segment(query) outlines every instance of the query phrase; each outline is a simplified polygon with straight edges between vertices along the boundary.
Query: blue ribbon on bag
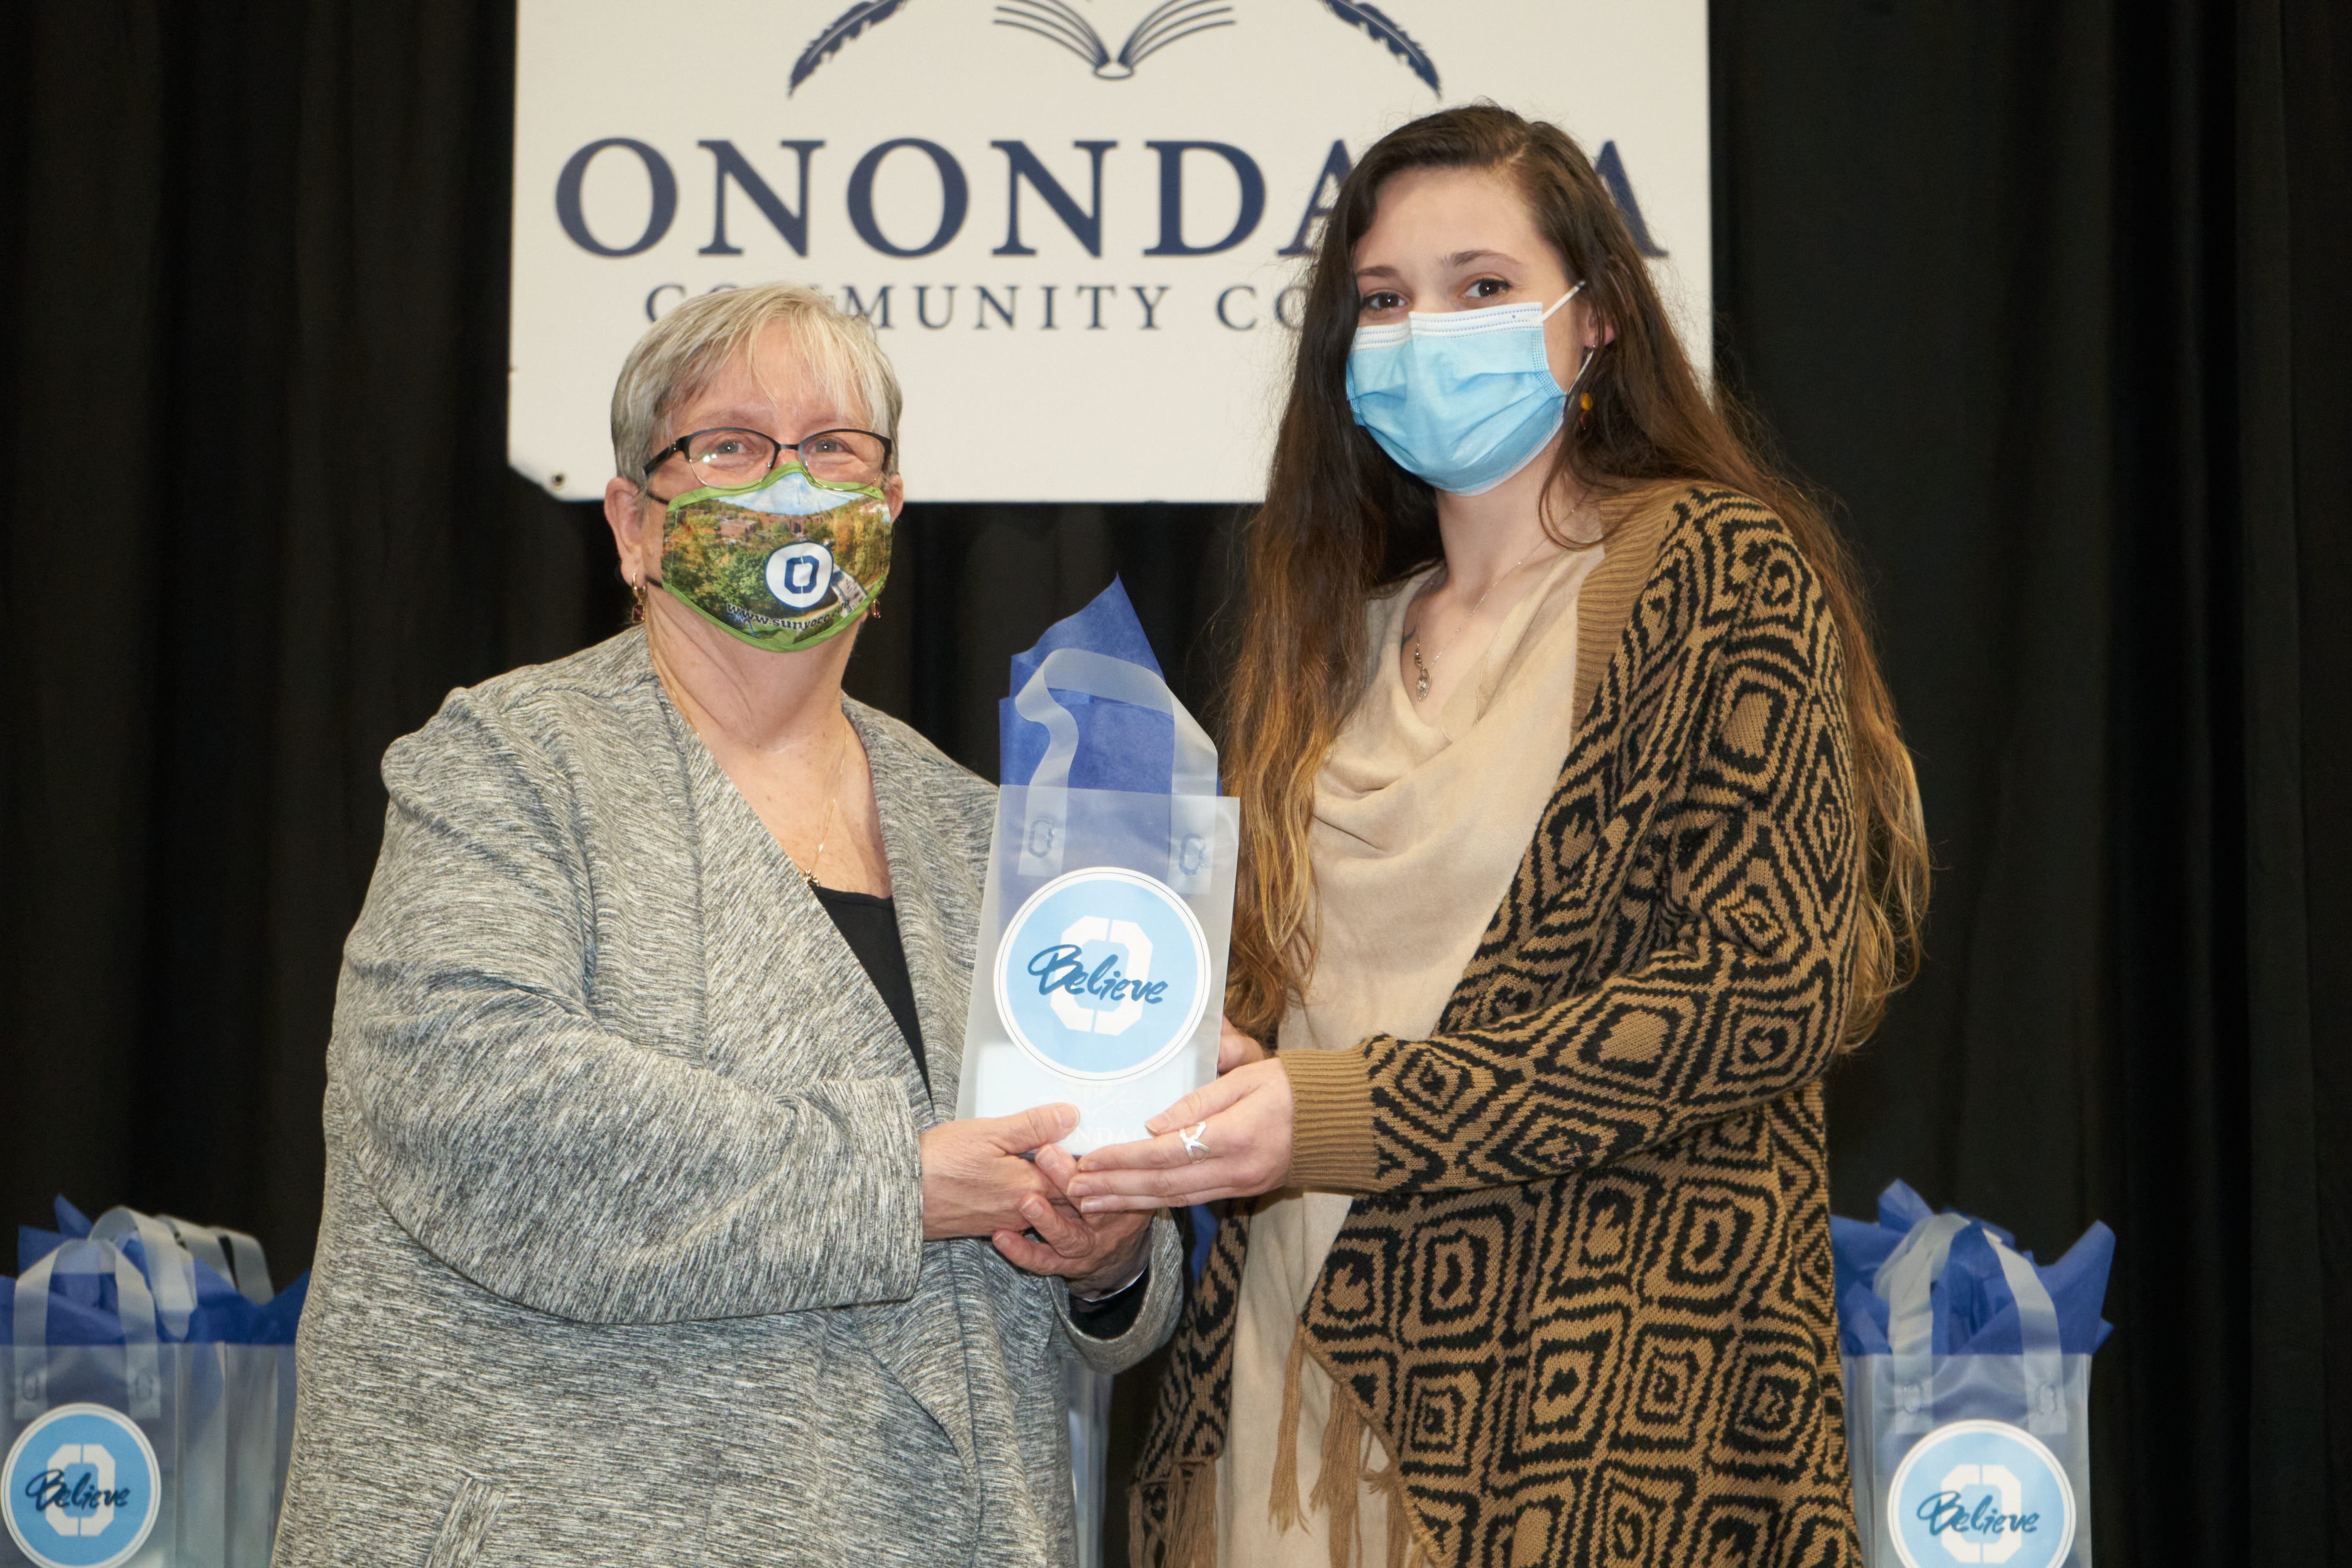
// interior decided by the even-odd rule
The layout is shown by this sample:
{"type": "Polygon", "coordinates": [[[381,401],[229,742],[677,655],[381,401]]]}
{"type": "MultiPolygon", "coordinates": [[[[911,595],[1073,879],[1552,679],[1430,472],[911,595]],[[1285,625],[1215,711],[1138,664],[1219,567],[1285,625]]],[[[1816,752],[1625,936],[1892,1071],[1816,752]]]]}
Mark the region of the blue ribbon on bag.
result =
{"type": "MultiPolygon", "coordinates": [[[[231,1281],[199,1258],[192,1262],[193,1304],[181,1328],[171,1314],[158,1314],[157,1337],[161,1342],[276,1345],[293,1343],[310,1279],[308,1270],[265,1302],[253,1302],[231,1281]]],[[[52,1347],[121,1345],[127,1342],[114,1279],[105,1273],[58,1273],[52,1277],[45,1342],[52,1347]]],[[[58,1230],[19,1226],[17,1265],[20,1275],[69,1240],[89,1238],[94,1224],[62,1195],[55,1199],[58,1230]]],[[[153,1288],[163,1284],[141,1236],[122,1237],[116,1244],[153,1288]]],[[[0,1344],[12,1342],[15,1324],[16,1279],[0,1276],[0,1344]]]]}
{"type": "MultiPolygon", "coordinates": [[[[1957,1210],[1946,1210],[1966,1223],[1952,1237],[1945,1266],[1930,1286],[1933,1355],[2021,1355],[2024,1347],[2020,1312],[1990,1237],[2014,1249],[2011,1233],[1957,1210]]],[[[1831,1226],[1842,1352],[1849,1356],[1889,1354],[1890,1307],[1874,1286],[1880,1268],[1915,1230],[1935,1215],[1917,1192],[1898,1179],[1881,1194],[1876,1223],[1832,1215],[1831,1226]]],[[[2040,1266],[2030,1250],[2022,1254],[2053,1300],[2062,1354],[2089,1354],[2103,1344],[2114,1327],[2100,1316],[2116,1239],[2111,1228],[2095,1221],[2055,1264],[2040,1266]]]]}

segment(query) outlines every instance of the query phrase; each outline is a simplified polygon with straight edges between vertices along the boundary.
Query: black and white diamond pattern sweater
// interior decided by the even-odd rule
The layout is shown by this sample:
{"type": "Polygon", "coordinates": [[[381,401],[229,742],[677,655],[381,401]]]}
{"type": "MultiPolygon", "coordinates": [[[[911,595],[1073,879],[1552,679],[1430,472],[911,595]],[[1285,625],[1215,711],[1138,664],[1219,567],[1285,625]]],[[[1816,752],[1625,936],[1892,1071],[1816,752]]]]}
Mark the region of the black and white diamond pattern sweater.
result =
{"type": "MultiPolygon", "coordinates": [[[[1370,1423],[1397,1467],[1387,1486],[1407,1514],[1391,1536],[1433,1564],[1856,1564],[1834,1318],[1821,1078],[1840,1039],[1860,889],[1838,638],[1818,582],[1777,517],[1739,493],[1677,485],[1621,521],[1581,602],[1576,700],[1591,706],[1514,881],[1431,1037],[1286,1056],[1297,1102],[1294,1184],[1361,1194],[1329,1254],[1301,1321],[1301,1343],[1335,1382],[1334,1419],[1370,1423]]],[[[1223,1227],[1180,1329],[1129,1504],[1138,1562],[1190,1568],[1213,1557],[1214,1473],[1231,1401],[1231,1334],[1248,1231],[1241,1218],[1223,1227]]]]}

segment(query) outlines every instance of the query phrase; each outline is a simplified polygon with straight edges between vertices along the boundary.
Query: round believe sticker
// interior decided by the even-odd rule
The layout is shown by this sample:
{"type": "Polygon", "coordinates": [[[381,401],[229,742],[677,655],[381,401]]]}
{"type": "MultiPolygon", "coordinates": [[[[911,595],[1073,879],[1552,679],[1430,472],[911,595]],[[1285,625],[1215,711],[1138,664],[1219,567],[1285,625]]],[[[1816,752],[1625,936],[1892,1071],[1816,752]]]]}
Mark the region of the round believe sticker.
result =
{"type": "Polygon", "coordinates": [[[1184,900],[1154,878],[1122,869],[1098,868],[1068,873],[1044,885],[1013,915],[999,950],[994,982],[998,1011],[1013,1040],[1033,1057],[1070,1078],[1108,1080],[1138,1076],[1158,1066],[1191,1037],[1205,1009],[1210,962],[1202,930],[1184,900]]]}
{"type": "Polygon", "coordinates": [[[2063,1465],[2044,1444],[2019,1427],[1991,1420],[1969,1420],[1939,1426],[1917,1443],[1900,1463],[1890,1488],[1888,1523],[1906,1568],[1941,1568],[1953,1563],[2006,1564],[2010,1568],[2055,1568],[2070,1552],[2076,1524],[2074,1494],[2063,1465]]]}
{"type": "Polygon", "coordinates": [[[159,1515],[160,1469],[153,1449],[139,1427],[115,1410],[87,1403],[64,1405],[46,1413],[24,1431],[10,1449],[5,1467],[5,1521],[17,1547],[42,1568],[111,1568],[129,1560],[144,1544],[159,1515]]]}

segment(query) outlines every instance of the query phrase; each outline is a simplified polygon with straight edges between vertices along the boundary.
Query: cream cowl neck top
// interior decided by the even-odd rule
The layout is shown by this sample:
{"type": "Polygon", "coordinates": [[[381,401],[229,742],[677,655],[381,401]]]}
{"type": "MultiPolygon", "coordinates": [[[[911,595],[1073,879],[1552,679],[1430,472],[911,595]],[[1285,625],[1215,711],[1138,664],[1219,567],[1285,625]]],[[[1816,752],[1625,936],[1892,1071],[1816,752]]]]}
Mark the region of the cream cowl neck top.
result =
{"type": "MultiPolygon", "coordinates": [[[[1320,925],[1317,962],[1305,998],[1280,1027],[1281,1051],[1349,1049],[1376,1033],[1414,1038],[1430,1035],[1516,873],[1574,740],[1579,591],[1604,554],[1596,543],[1538,564],[1541,579],[1507,614],[1483,655],[1438,711],[1426,711],[1400,673],[1403,629],[1434,567],[1367,606],[1367,687],[1318,774],[1309,845],[1320,925]]],[[[1347,1194],[1289,1191],[1264,1198],[1252,1215],[1234,1339],[1231,1425],[1216,1482],[1219,1562],[1238,1568],[1314,1568],[1391,1562],[1387,1500],[1361,1480],[1354,1516],[1361,1543],[1333,1540],[1332,1510],[1309,1507],[1301,1523],[1283,1530],[1271,1511],[1288,1353],[1308,1294],[1351,1204],[1347,1194]]],[[[1303,1363],[1296,1460],[1301,1499],[1315,1493],[1333,1390],[1329,1377],[1309,1357],[1303,1363]]],[[[1387,1467],[1378,1436],[1367,1433],[1359,1463],[1366,1473],[1387,1467]]]]}

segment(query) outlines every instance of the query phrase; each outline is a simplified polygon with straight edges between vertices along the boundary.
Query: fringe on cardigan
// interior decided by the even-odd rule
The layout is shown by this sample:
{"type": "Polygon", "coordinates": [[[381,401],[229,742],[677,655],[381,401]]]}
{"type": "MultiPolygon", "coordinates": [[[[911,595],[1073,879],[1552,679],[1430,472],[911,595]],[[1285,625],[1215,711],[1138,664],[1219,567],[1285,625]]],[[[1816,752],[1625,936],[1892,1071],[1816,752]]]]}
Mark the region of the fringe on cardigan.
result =
{"type": "MultiPolygon", "coordinates": [[[[1336,1381],[1322,1438],[1320,1474],[1303,1508],[1298,1472],[1304,1378],[1310,1337],[1302,1322],[1287,1352],[1270,1501],[1273,1521],[1281,1531],[1297,1528],[1315,1512],[1328,1510],[1330,1568],[1356,1568],[1361,1560],[1360,1508],[1362,1489],[1369,1489],[1385,1500],[1388,1512],[1384,1568],[1407,1568],[1428,1562],[1413,1527],[1400,1466],[1393,1458],[1378,1471],[1368,1467],[1368,1425],[1354,1400],[1336,1381]]],[[[1129,1556],[1139,1568],[1217,1568],[1215,1458],[1181,1461],[1171,1480],[1136,1488],[1129,1494],[1129,1556]],[[1146,1520],[1146,1493],[1165,1489],[1166,1505],[1156,1530],[1146,1520]]]]}
{"type": "MultiPolygon", "coordinates": [[[[1335,1380],[1321,1443],[1319,1475],[1307,1504],[1310,1511],[1328,1511],[1330,1568],[1354,1568],[1361,1558],[1360,1505],[1366,1488],[1386,1500],[1388,1522],[1383,1568],[1406,1568],[1414,1536],[1400,1466],[1393,1457],[1378,1471],[1369,1468],[1369,1426],[1354,1399],[1335,1380]]],[[[1286,1359],[1270,1502],[1274,1521],[1281,1531],[1298,1527],[1310,1513],[1301,1511],[1298,1465],[1305,1369],[1309,1336],[1303,1322],[1297,1328],[1286,1359]]]]}
{"type": "Polygon", "coordinates": [[[1129,1494],[1129,1558],[1138,1568],[1217,1568],[1216,1509],[1216,1459],[1205,1458],[1179,1462],[1172,1480],[1133,1488],[1129,1494]],[[1146,1520],[1146,1492],[1162,1489],[1169,1494],[1160,1527],[1155,1531],[1146,1520]]]}

